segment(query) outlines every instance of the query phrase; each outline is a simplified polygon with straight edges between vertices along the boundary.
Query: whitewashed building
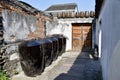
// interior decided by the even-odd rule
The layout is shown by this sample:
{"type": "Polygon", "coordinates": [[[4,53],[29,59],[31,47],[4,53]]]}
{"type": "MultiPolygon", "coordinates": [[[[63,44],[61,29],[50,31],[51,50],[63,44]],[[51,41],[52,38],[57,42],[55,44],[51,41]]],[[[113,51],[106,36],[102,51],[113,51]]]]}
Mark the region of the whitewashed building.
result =
{"type": "MultiPolygon", "coordinates": [[[[76,50],[80,51],[87,50],[91,50],[92,46],[92,36],[93,38],[92,29],[92,22],[94,17],[94,13],[92,17],[90,17],[89,13],[86,17],[85,12],[79,13],[77,8],[77,4],[73,3],[68,3],[70,4],[64,4],[54,5],[50,6],[46,11],[45,9],[45,13],[50,13],[54,15],[54,23],[53,23],[49,21],[46,22],[46,35],[57,34],[62,34],[67,37],[67,44],[66,48],[67,52],[69,50],[76,50]],[[62,14],[58,17],[57,13],[62,13],[60,12],[65,13],[64,15],[62,14]],[[70,13],[74,13],[74,15],[72,14],[70,13]]],[[[90,11],[85,11],[88,12],[90,11]]]]}
{"type": "Polygon", "coordinates": [[[102,72],[103,76],[103,80],[120,80],[120,60],[119,62],[120,58],[120,15],[119,17],[120,13],[120,0],[96,0],[96,45],[98,46],[99,52],[99,57],[101,57],[102,72]]]}
{"type": "Polygon", "coordinates": [[[92,22],[93,18],[82,18],[74,19],[70,18],[72,19],[58,19],[54,21],[57,21],[57,24],[55,24],[49,21],[47,22],[46,35],[58,34],[62,34],[67,37],[67,42],[66,51],[71,50],[77,50],[81,51],[83,47],[83,45],[86,45],[86,49],[87,47],[91,49],[92,47],[92,30],[91,32],[92,26],[92,22]],[[87,41],[86,38],[87,37],[88,37],[87,35],[90,34],[88,39],[87,41]],[[84,36],[84,40],[83,38],[84,36]],[[86,44],[85,42],[86,41],[86,44]]]}

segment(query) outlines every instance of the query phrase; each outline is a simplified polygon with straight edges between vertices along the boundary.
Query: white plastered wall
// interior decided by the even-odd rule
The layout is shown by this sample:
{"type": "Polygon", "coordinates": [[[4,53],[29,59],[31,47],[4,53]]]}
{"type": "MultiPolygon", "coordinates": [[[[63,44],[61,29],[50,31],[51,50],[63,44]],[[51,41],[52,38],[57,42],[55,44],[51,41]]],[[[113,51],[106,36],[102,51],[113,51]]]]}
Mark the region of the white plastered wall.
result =
{"type": "Polygon", "coordinates": [[[47,21],[46,24],[47,24],[46,27],[46,35],[59,34],[63,34],[66,38],[67,36],[66,50],[67,51],[72,50],[72,23],[92,23],[93,18],[80,18],[78,19],[58,19],[54,20],[54,22],[47,21]]]}
{"type": "Polygon", "coordinates": [[[46,26],[48,26],[46,32],[47,32],[46,35],[59,34],[63,34],[67,39],[66,47],[66,51],[73,49],[70,47],[72,47],[71,43],[72,43],[71,39],[72,41],[72,32],[71,34],[72,30],[72,26],[71,23],[57,22],[59,23],[53,24],[49,22],[48,21],[48,25],[46,26]]]}
{"type": "Polygon", "coordinates": [[[120,8],[119,3],[120,5],[120,0],[105,0],[105,2],[102,8],[99,18],[97,22],[97,26],[95,27],[98,27],[100,32],[98,35],[98,40],[99,48],[101,48],[101,50],[99,50],[99,52],[101,55],[101,61],[102,67],[103,79],[106,80],[120,80],[120,67],[117,67],[120,66],[115,64],[120,64],[118,61],[120,60],[120,58],[116,57],[120,55],[119,48],[120,46],[117,44],[120,44],[119,42],[120,38],[120,15],[119,17],[120,13],[120,8]],[[118,62],[115,62],[116,61],[118,62]]]}

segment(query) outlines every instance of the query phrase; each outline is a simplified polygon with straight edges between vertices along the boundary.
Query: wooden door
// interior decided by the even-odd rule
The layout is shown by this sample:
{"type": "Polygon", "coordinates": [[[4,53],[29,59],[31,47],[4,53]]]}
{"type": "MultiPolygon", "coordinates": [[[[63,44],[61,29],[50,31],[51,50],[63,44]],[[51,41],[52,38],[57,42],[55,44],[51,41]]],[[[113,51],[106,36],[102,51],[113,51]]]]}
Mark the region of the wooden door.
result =
{"type": "Polygon", "coordinates": [[[91,49],[92,41],[92,31],[91,24],[84,23],[80,24],[76,23],[77,24],[72,24],[73,28],[72,26],[72,49],[78,51],[87,51],[91,49]]]}

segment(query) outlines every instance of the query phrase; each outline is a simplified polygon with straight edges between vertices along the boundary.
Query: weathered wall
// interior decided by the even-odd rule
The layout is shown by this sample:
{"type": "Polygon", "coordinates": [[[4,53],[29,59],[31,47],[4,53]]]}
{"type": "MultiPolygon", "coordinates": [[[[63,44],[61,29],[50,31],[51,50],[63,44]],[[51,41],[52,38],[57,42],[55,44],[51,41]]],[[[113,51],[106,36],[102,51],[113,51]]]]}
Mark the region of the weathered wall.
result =
{"type": "Polygon", "coordinates": [[[119,47],[120,41],[119,43],[120,38],[119,33],[120,35],[120,15],[119,17],[120,13],[120,8],[119,3],[120,5],[120,0],[105,0],[104,7],[103,5],[102,10],[100,14],[99,18],[97,22],[97,26],[95,27],[99,28],[98,32],[99,31],[102,33],[97,32],[100,33],[97,35],[102,35],[97,37],[99,37],[98,41],[99,39],[99,48],[101,48],[101,50],[99,50],[99,52],[101,55],[101,62],[102,66],[103,78],[105,80],[119,80],[120,78],[120,61],[119,63],[120,58],[118,57],[120,53],[119,51],[120,45],[119,47]],[[100,39],[101,36],[101,41],[100,39]]]}
{"type": "Polygon", "coordinates": [[[71,50],[72,50],[72,23],[92,23],[93,18],[77,18],[73,19],[56,19],[55,18],[54,23],[50,22],[45,23],[47,24],[46,27],[47,25],[46,30],[46,35],[57,34],[62,34],[67,37],[66,51],[71,50]]]}
{"type": "Polygon", "coordinates": [[[15,12],[13,11],[3,10],[2,13],[2,20],[3,18],[2,23],[3,21],[4,34],[3,39],[4,37],[4,42],[9,43],[13,43],[11,44],[3,45],[2,48],[0,46],[0,56],[2,57],[0,57],[3,61],[2,65],[0,64],[1,69],[2,69],[6,70],[7,74],[10,74],[8,75],[12,76],[16,74],[20,74],[18,73],[22,71],[22,70],[19,58],[19,52],[18,47],[21,42],[21,41],[26,40],[32,39],[45,36],[44,33],[44,20],[43,22],[40,18],[40,16],[36,17],[31,15],[27,15],[20,13],[15,12]]]}
{"type": "Polygon", "coordinates": [[[63,34],[66,38],[67,36],[66,50],[71,50],[71,48],[72,44],[71,46],[72,40],[71,42],[72,38],[72,32],[71,34],[72,30],[72,26],[71,23],[67,22],[69,23],[57,22],[58,21],[54,22],[47,21],[46,24],[46,35],[59,34],[63,34]]]}
{"type": "Polygon", "coordinates": [[[42,20],[37,20],[37,17],[28,15],[24,15],[16,12],[12,12],[5,10],[2,11],[3,19],[4,35],[4,41],[8,43],[14,41],[12,42],[16,41],[28,39],[35,38],[39,37],[44,36],[44,28],[43,30],[44,26],[44,23],[40,21],[42,20]]]}
{"type": "Polygon", "coordinates": [[[36,29],[36,24],[37,18],[31,16],[27,16],[14,12],[10,12],[5,10],[5,11],[2,12],[3,17],[3,21],[4,33],[4,41],[7,42],[11,42],[13,37],[15,40],[16,42],[16,40],[20,40],[27,39],[30,32],[34,32],[36,29]]]}
{"type": "MultiPolygon", "coordinates": [[[[14,5],[9,5],[6,3],[2,5],[3,7],[4,8],[0,9],[0,12],[2,12],[2,17],[0,18],[2,18],[1,22],[4,24],[2,25],[4,29],[3,32],[4,30],[4,36],[3,34],[4,42],[6,43],[10,43],[6,45],[0,45],[0,59],[1,57],[0,62],[1,60],[0,65],[0,69],[2,69],[6,70],[7,74],[10,74],[8,75],[12,76],[16,74],[20,74],[19,73],[24,70],[22,70],[19,58],[19,53],[20,55],[18,48],[18,47],[21,42],[21,41],[33,39],[43,37],[45,37],[44,26],[45,28],[45,22],[48,20],[52,21],[52,18],[49,18],[53,16],[48,17],[48,16],[42,14],[40,11],[30,13],[32,12],[28,10],[27,11],[27,12],[22,9],[22,10],[18,8],[18,7],[13,4],[14,5]]],[[[26,9],[30,8],[31,7],[26,7],[26,9]]],[[[20,7],[19,3],[18,6],[20,7]]],[[[1,17],[1,13],[0,15],[1,17]]],[[[1,36],[0,38],[1,39],[1,36]]],[[[0,42],[1,44],[1,41],[0,42]]]]}
{"type": "Polygon", "coordinates": [[[0,63],[1,63],[3,64],[0,64],[1,68],[2,69],[6,70],[6,73],[10,76],[12,76],[20,73],[22,70],[19,58],[19,54],[18,47],[19,43],[13,43],[15,44],[4,45],[4,46],[0,48],[0,56],[1,62],[0,63]]]}

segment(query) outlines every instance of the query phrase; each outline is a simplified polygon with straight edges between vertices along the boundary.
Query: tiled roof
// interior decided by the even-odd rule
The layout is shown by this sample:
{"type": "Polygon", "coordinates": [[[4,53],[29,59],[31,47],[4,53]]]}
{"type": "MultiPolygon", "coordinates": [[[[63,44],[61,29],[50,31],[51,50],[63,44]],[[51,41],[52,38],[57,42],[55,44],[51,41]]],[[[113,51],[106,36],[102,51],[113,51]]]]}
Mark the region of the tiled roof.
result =
{"type": "Polygon", "coordinates": [[[39,12],[39,10],[24,2],[17,0],[0,0],[0,2],[3,2],[10,5],[15,7],[19,9],[19,8],[23,10],[28,11],[32,13],[39,12]]]}
{"type": "Polygon", "coordinates": [[[74,9],[78,6],[77,5],[76,3],[70,3],[66,4],[59,4],[50,6],[49,8],[44,11],[50,11],[63,10],[69,10],[74,9]]]}

